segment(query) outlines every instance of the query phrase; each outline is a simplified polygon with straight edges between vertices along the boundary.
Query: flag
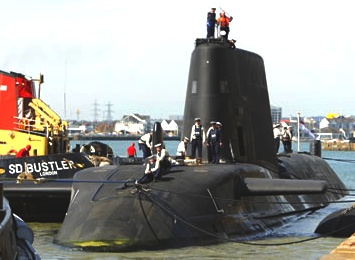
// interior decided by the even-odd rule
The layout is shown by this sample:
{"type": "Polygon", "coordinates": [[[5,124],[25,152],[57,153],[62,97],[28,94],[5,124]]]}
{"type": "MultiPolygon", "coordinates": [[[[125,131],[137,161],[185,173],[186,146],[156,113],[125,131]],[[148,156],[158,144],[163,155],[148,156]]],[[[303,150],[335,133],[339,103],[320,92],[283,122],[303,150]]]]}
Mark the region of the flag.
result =
{"type": "Polygon", "coordinates": [[[314,139],[315,140],[316,138],[314,134],[307,128],[306,127],[303,122],[304,121],[300,121],[299,127],[301,128],[299,130],[303,132],[308,134],[310,138],[314,139]]]}

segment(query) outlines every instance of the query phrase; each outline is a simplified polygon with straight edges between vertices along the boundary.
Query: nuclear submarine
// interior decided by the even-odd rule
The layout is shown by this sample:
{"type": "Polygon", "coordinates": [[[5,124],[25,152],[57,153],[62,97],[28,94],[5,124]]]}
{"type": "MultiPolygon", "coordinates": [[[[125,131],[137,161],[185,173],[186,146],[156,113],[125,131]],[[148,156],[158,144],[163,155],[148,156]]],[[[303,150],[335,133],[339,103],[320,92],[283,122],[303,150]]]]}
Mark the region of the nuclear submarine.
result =
{"type": "MultiPolygon", "coordinates": [[[[206,130],[210,121],[220,121],[223,125],[223,141],[220,164],[208,164],[206,158],[206,147],[203,148],[202,164],[189,163],[191,159],[179,165],[173,165],[168,173],[159,181],[141,185],[134,182],[143,175],[145,165],[114,165],[84,169],[76,173],[73,179],[71,201],[65,218],[54,240],[56,244],[71,247],[78,247],[90,251],[118,252],[139,250],[172,248],[219,243],[227,241],[241,241],[269,234],[286,224],[308,213],[324,207],[346,195],[345,186],[332,169],[320,156],[307,152],[275,153],[273,142],[272,123],[268,89],[263,59],[258,54],[234,47],[234,44],[223,38],[205,39],[197,38],[191,57],[185,103],[183,136],[190,136],[191,127],[196,117],[200,118],[206,130]]],[[[163,142],[159,125],[154,125],[155,142],[163,142]]]]}

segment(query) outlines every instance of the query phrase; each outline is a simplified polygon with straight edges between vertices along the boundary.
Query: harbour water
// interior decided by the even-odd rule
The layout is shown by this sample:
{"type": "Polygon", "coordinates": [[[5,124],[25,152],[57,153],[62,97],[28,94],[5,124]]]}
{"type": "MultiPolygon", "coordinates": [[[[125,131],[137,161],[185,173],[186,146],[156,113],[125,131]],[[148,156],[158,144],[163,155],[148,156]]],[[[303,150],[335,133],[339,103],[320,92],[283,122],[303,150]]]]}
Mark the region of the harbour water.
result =
{"type": "MultiPolygon", "coordinates": [[[[349,195],[340,202],[331,204],[327,207],[316,212],[310,213],[279,229],[272,233],[257,240],[248,241],[247,244],[236,242],[223,243],[216,245],[191,247],[169,250],[145,251],[122,253],[97,253],[87,252],[76,249],[68,248],[53,244],[53,239],[60,226],[60,223],[28,223],[34,231],[35,237],[34,246],[42,259],[105,259],[109,260],[120,259],[177,259],[181,258],[198,259],[286,259],[318,259],[327,254],[343,241],[343,238],[333,238],[323,237],[319,238],[313,231],[321,220],[327,215],[337,209],[348,207],[354,204],[355,201],[353,196],[349,195]]],[[[327,161],[346,185],[348,189],[351,189],[350,193],[355,193],[355,151],[322,151],[322,157],[327,159],[327,161]]],[[[112,141],[107,143],[112,147],[115,155],[125,156],[125,151],[132,141],[112,141]]],[[[169,141],[165,143],[168,151],[171,155],[175,155],[177,145],[179,141],[169,141]]],[[[300,151],[309,151],[309,143],[300,143],[300,151]]],[[[295,142],[292,147],[296,152],[298,147],[295,142]]],[[[145,167],[142,166],[142,173],[145,167]]],[[[81,140],[81,145],[85,142],[81,140]]],[[[141,155],[140,150],[137,155],[141,155]]]]}

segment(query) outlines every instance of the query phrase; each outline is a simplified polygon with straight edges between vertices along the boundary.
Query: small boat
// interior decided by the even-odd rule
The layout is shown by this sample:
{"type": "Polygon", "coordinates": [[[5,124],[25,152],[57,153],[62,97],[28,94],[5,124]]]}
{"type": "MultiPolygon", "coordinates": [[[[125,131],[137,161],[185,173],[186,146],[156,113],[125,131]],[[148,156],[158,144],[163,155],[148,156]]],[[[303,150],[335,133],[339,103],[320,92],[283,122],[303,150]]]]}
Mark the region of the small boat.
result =
{"type": "Polygon", "coordinates": [[[74,152],[69,152],[69,140],[67,134],[67,123],[40,98],[40,92],[44,79],[42,74],[36,79],[14,72],[9,72],[0,71],[0,107],[1,111],[0,124],[0,179],[4,184],[4,194],[9,201],[14,212],[26,221],[55,222],[62,222],[70,200],[71,183],[70,181],[76,171],[95,166],[86,153],[74,152]],[[19,158],[16,154],[26,146],[29,150],[29,156],[19,158]],[[38,84],[37,91],[36,93],[36,84],[38,84]]]}
{"type": "Polygon", "coordinates": [[[3,185],[4,184],[0,183],[0,259],[24,259],[35,260],[40,259],[32,245],[34,238],[33,232],[29,226],[20,218],[12,213],[11,209],[7,200],[3,196],[3,185]]]}
{"type": "MultiPolygon", "coordinates": [[[[198,158],[189,158],[178,165],[174,165],[160,180],[146,184],[135,183],[143,175],[144,165],[115,165],[85,169],[76,173],[73,179],[72,196],[67,213],[54,242],[60,245],[95,251],[126,251],[169,248],[200,245],[230,241],[241,241],[266,235],[306,214],[327,206],[345,195],[345,186],[325,160],[318,155],[307,152],[295,152],[276,154],[273,141],[271,112],[263,60],[258,54],[236,48],[233,43],[223,38],[196,39],[196,45],[192,54],[185,103],[183,136],[190,136],[195,118],[200,118],[204,128],[208,129],[211,120],[223,124],[222,131],[223,135],[219,164],[207,164],[207,146],[203,148],[202,165],[198,158]]],[[[153,144],[164,144],[161,134],[161,126],[156,122],[153,133],[153,144]]]]}
{"type": "Polygon", "coordinates": [[[355,232],[355,205],[348,208],[337,210],[327,216],[319,223],[314,232],[325,236],[346,238],[352,236],[355,232]]]}

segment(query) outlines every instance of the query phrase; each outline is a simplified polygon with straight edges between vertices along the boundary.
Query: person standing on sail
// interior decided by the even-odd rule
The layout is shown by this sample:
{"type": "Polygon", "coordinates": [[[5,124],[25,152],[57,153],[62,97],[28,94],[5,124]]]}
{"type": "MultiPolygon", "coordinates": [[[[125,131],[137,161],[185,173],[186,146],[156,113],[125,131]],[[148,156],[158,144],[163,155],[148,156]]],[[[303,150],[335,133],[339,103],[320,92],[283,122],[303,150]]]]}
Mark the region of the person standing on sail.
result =
{"type": "Polygon", "coordinates": [[[216,17],[216,12],[215,14],[216,8],[211,8],[211,11],[207,13],[207,38],[213,38],[215,37],[215,33],[216,17]]]}
{"type": "Polygon", "coordinates": [[[231,17],[226,16],[225,11],[223,11],[220,13],[220,17],[217,20],[217,25],[220,25],[220,34],[223,30],[225,33],[225,35],[222,35],[222,37],[228,40],[229,30],[230,32],[229,24],[233,19],[232,15],[231,17]]]}

